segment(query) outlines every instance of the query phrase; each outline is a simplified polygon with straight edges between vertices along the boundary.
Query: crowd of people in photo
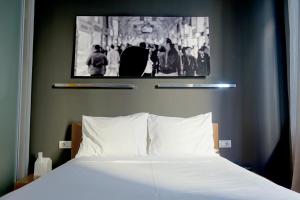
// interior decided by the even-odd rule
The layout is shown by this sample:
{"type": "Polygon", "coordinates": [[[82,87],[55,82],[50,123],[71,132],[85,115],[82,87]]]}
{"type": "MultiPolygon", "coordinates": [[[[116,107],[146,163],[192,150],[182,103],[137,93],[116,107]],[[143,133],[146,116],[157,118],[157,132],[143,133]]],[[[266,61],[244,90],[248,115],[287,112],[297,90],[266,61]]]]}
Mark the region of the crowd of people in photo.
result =
{"type": "Polygon", "coordinates": [[[88,67],[89,74],[92,76],[101,77],[105,76],[144,77],[175,76],[183,76],[187,77],[198,76],[208,76],[210,73],[210,58],[209,49],[205,43],[201,48],[186,46],[181,46],[173,43],[171,39],[167,38],[164,45],[148,44],[142,41],[137,47],[129,44],[125,45],[123,44],[119,46],[112,45],[105,49],[98,45],[93,45],[93,49],[91,54],[88,58],[86,63],[88,67]]]}

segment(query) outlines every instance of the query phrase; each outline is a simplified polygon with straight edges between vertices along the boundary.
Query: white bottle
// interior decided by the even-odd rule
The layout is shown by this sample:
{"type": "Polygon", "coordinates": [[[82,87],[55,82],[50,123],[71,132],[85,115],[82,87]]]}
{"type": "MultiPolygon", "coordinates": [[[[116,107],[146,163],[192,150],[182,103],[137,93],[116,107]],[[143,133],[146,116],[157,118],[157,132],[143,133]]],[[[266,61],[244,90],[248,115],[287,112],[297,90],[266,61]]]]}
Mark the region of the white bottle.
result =
{"type": "Polygon", "coordinates": [[[39,177],[44,175],[50,171],[52,170],[52,160],[49,158],[45,158],[44,159],[43,154],[44,153],[40,152],[38,153],[38,157],[35,163],[34,168],[34,175],[35,177],[39,177]]]}

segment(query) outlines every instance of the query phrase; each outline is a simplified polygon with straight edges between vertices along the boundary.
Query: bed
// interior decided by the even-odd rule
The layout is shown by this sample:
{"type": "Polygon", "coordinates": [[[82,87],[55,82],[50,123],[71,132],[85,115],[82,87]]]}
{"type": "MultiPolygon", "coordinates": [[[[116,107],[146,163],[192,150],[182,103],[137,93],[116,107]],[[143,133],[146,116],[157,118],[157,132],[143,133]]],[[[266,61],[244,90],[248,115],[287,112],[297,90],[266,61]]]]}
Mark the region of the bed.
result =
{"type": "MultiPolygon", "coordinates": [[[[299,194],[277,185],[239,166],[216,154],[213,156],[170,157],[160,156],[115,156],[105,157],[93,156],[76,158],[57,168],[48,174],[25,186],[1,198],[1,200],[19,200],[23,199],[32,200],[86,200],[90,199],[117,200],[217,200],[264,200],[268,199],[277,200],[300,200],[299,194]]],[[[81,123],[74,123],[72,126],[72,158],[76,155],[82,138],[81,127],[81,123]]],[[[218,149],[218,124],[214,124],[214,144],[216,149],[218,149]]]]}

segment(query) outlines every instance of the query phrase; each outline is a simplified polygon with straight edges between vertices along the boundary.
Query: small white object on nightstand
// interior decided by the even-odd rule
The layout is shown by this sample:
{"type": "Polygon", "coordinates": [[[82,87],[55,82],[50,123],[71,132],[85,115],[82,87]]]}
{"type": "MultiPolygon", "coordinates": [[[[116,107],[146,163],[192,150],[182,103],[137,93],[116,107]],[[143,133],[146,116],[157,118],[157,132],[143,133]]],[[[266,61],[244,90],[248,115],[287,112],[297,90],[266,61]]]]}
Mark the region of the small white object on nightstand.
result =
{"type": "Polygon", "coordinates": [[[34,175],[35,177],[39,177],[44,175],[50,171],[52,170],[52,160],[49,158],[43,157],[43,153],[41,152],[39,152],[38,155],[38,157],[35,163],[34,168],[34,175]]]}

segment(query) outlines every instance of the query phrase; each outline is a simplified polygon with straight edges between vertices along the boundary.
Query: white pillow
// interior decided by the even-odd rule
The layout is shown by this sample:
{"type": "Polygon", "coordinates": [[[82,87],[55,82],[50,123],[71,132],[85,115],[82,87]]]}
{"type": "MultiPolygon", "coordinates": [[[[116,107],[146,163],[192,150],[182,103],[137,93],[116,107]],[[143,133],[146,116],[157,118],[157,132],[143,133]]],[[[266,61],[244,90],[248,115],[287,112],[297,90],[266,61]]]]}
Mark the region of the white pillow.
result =
{"type": "Polygon", "coordinates": [[[166,156],[201,155],[208,155],[215,154],[213,134],[212,115],[211,113],[201,115],[197,116],[188,118],[184,118],[168,117],[152,115],[148,116],[148,131],[150,139],[149,154],[152,155],[166,156]]]}
{"type": "Polygon", "coordinates": [[[98,117],[82,116],[82,141],[76,158],[83,156],[139,156],[143,156],[147,154],[147,123],[148,113],[139,113],[127,116],[111,117],[98,117]]]}

